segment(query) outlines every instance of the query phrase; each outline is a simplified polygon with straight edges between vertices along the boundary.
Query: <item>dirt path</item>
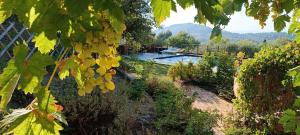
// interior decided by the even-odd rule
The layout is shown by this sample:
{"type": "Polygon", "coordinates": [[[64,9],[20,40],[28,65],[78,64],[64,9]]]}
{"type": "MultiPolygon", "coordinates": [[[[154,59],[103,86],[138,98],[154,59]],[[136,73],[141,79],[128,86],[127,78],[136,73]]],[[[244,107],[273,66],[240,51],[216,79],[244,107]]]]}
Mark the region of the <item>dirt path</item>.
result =
{"type": "MultiPolygon", "coordinates": [[[[189,85],[182,85],[178,84],[176,85],[182,88],[183,88],[188,96],[196,95],[196,100],[195,100],[192,105],[194,109],[195,108],[205,111],[217,111],[224,117],[226,117],[228,114],[233,112],[233,104],[219,97],[215,94],[206,90],[203,89],[197,86],[189,85]]],[[[219,126],[214,128],[214,131],[216,135],[224,135],[223,131],[222,130],[222,123],[221,121],[217,123],[219,126]]]]}

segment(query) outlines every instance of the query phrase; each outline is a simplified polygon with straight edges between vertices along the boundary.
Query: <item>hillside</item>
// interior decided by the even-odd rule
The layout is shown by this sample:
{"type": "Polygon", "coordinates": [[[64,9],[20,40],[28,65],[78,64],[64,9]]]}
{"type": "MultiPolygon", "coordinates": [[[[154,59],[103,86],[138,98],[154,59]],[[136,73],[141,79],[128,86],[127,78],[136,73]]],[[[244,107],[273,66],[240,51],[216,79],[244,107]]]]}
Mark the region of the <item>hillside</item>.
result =
{"type": "MultiPolygon", "coordinates": [[[[173,34],[173,35],[181,31],[186,32],[192,35],[196,38],[201,41],[208,41],[210,36],[211,31],[212,29],[206,26],[202,25],[195,24],[191,23],[187,23],[183,24],[177,24],[166,27],[161,29],[158,29],[154,32],[157,34],[164,31],[170,30],[173,34]]],[[[236,33],[225,31],[222,32],[224,38],[226,38],[232,40],[240,40],[245,39],[257,41],[257,42],[261,42],[265,40],[273,40],[279,38],[287,38],[292,39],[295,37],[292,35],[290,35],[284,32],[276,33],[278,32],[274,32],[256,33],[243,33],[245,34],[236,33]]]]}

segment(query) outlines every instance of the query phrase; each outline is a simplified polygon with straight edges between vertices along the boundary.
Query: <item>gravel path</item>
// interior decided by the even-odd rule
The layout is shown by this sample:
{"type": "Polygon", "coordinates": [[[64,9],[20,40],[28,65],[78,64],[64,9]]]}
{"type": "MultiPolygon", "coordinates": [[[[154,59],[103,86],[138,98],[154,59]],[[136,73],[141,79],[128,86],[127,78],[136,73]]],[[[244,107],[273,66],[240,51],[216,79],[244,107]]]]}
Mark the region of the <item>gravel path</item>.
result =
{"type": "MultiPolygon", "coordinates": [[[[199,109],[205,111],[217,111],[224,117],[226,117],[228,114],[233,113],[233,104],[219,97],[215,94],[199,87],[198,86],[190,85],[185,85],[175,84],[178,86],[182,88],[183,88],[188,96],[196,95],[196,100],[192,103],[193,108],[199,109]]],[[[215,127],[214,130],[215,134],[218,135],[224,135],[224,133],[222,130],[222,119],[219,123],[218,121],[218,127],[215,127]]]]}

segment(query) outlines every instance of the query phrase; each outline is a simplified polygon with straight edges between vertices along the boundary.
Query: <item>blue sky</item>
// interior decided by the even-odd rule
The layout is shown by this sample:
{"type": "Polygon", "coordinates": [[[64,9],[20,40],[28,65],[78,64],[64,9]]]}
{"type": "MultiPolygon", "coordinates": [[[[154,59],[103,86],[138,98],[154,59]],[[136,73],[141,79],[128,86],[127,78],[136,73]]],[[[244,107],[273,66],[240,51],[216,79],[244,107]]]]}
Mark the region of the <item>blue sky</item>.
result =
{"type": "MultiPolygon", "coordinates": [[[[254,18],[248,17],[245,14],[245,9],[241,9],[243,10],[240,12],[238,12],[231,16],[231,20],[228,25],[228,26],[225,27],[226,32],[227,31],[239,33],[251,33],[270,32],[274,32],[272,20],[270,16],[266,23],[268,25],[262,29],[257,20],[254,20],[254,18]]],[[[195,16],[197,12],[195,8],[193,7],[184,10],[178,6],[177,7],[177,12],[172,12],[170,17],[162,23],[162,26],[169,26],[173,24],[188,23],[194,23],[194,16],[195,16]]],[[[285,32],[287,31],[287,27],[284,31],[285,32]]],[[[210,27],[211,27],[211,25],[207,25],[210,27]]]]}

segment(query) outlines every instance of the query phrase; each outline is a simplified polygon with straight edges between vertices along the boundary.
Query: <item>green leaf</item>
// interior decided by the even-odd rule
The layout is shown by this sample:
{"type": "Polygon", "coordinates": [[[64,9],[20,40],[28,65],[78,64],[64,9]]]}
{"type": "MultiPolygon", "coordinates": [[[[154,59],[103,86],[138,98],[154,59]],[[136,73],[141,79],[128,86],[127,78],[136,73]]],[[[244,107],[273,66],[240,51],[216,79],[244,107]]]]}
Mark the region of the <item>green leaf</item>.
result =
{"type": "MultiPolygon", "coordinates": [[[[61,125],[57,122],[53,120],[49,120],[45,117],[42,116],[38,110],[28,112],[24,111],[26,113],[24,113],[14,120],[15,121],[10,122],[10,127],[7,131],[6,133],[13,132],[14,135],[60,135],[59,131],[60,131],[63,129],[61,125]]],[[[4,120],[6,121],[6,119],[11,119],[9,118],[14,116],[12,115],[7,115],[4,120]]]]}
{"type": "Polygon", "coordinates": [[[176,4],[173,0],[172,3],[172,9],[171,7],[172,11],[177,12],[177,9],[176,4]]]}
{"type": "Polygon", "coordinates": [[[176,2],[184,9],[185,9],[193,5],[193,0],[177,0],[176,2]]]}
{"type": "Polygon", "coordinates": [[[297,126],[296,131],[295,129],[296,135],[300,135],[300,124],[298,122],[297,126]]]}
{"type": "Polygon", "coordinates": [[[56,102],[57,104],[57,102],[54,97],[53,97],[48,89],[45,89],[45,87],[40,87],[37,94],[36,94],[38,101],[38,106],[41,111],[43,111],[51,113],[56,112],[56,108],[54,106],[56,102]]]}
{"type": "Polygon", "coordinates": [[[0,111],[4,110],[11,99],[13,93],[17,86],[19,79],[20,79],[20,75],[18,74],[14,74],[16,75],[12,78],[11,78],[9,82],[0,89],[0,94],[1,98],[0,105],[0,111]]]}
{"type": "Polygon", "coordinates": [[[44,32],[42,32],[42,33],[35,37],[34,41],[37,43],[35,45],[41,53],[44,54],[49,53],[52,49],[53,51],[56,42],[55,40],[51,40],[46,37],[44,32]]]}
{"type": "Polygon", "coordinates": [[[70,70],[72,70],[74,68],[78,68],[79,65],[76,63],[74,57],[73,57],[66,59],[60,62],[59,67],[60,70],[58,74],[61,80],[63,80],[70,75],[70,70]]]}
{"type": "Polygon", "coordinates": [[[250,4],[251,5],[246,8],[246,12],[247,16],[253,16],[257,15],[257,11],[258,12],[260,8],[259,7],[259,2],[255,1],[254,1],[250,4]]]}
{"type": "Polygon", "coordinates": [[[294,132],[297,126],[297,123],[296,112],[290,109],[287,110],[283,112],[283,116],[280,118],[279,123],[283,125],[284,131],[287,132],[285,133],[294,132]]]}
{"type": "Polygon", "coordinates": [[[297,98],[294,103],[293,106],[297,108],[300,108],[300,98],[297,98]]]}
{"type": "Polygon", "coordinates": [[[78,0],[75,2],[72,0],[64,0],[64,4],[66,8],[70,15],[71,15],[75,17],[79,16],[87,10],[90,3],[90,1],[86,0],[78,0]]]}
{"type": "Polygon", "coordinates": [[[24,72],[25,68],[23,67],[27,66],[24,64],[26,64],[25,60],[28,52],[28,48],[24,45],[23,44],[15,46],[13,50],[15,61],[15,65],[17,68],[19,73],[20,73],[24,72]]]}
{"type": "Polygon", "coordinates": [[[54,61],[52,57],[48,55],[39,53],[40,52],[36,52],[31,58],[28,62],[28,71],[32,73],[33,75],[38,76],[43,76],[48,72],[45,69],[47,66],[55,64],[54,63],[54,61]]]}
{"type": "Polygon", "coordinates": [[[234,0],[233,2],[234,6],[234,10],[237,11],[241,11],[243,4],[247,1],[245,0],[234,0]]]}
{"type": "Polygon", "coordinates": [[[16,68],[14,60],[10,60],[7,67],[3,70],[3,72],[0,76],[0,98],[1,96],[0,105],[0,111],[3,111],[6,107],[12,96],[12,94],[15,89],[20,78],[20,76],[17,72],[17,68],[16,68]]]}
{"type": "Polygon", "coordinates": [[[298,43],[300,43],[300,24],[299,20],[300,16],[300,9],[298,9],[294,11],[294,15],[293,15],[291,24],[288,32],[290,33],[288,34],[296,33],[296,36],[295,41],[298,43]]]}
{"type": "Polygon", "coordinates": [[[217,26],[218,27],[214,27],[212,30],[210,38],[211,39],[221,40],[222,35],[221,28],[217,26]]]}
{"type": "Polygon", "coordinates": [[[287,74],[293,78],[293,86],[296,87],[300,86],[300,66],[299,66],[297,67],[296,67],[292,69],[288,72],[289,73],[287,74]]]}
{"type": "Polygon", "coordinates": [[[290,17],[287,15],[283,15],[279,16],[273,20],[274,22],[274,27],[275,31],[279,32],[283,30],[286,26],[286,22],[289,22],[290,21],[290,17]]]}
{"type": "Polygon", "coordinates": [[[158,26],[167,18],[171,15],[170,14],[172,6],[172,1],[170,0],[151,0],[151,4],[153,13],[158,26]]]}
{"type": "Polygon", "coordinates": [[[26,61],[26,63],[27,63],[25,67],[22,67],[23,69],[21,80],[19,85],[19,89],[23,89],[23,90],[26,94],[29,93],[35,93],[36,88],[39,86],[43,79],[45,74],[47,74],[46,67],[55,63],[51,56],[44,54],[39,53],[41,52],[36,52],[31,58],[30,60],[26,61]]]}
{"type": "Polygon", "coordinates": [[[284,0],[282,4],[282,8],[286,11],[286,14],[288,14],[293,10],[294,6],[292,3],[294,3],[294,0],[284,0]]]}
{"type": "Polygon", "coordinates": [[[2,23],[12,14],[7,14],[4,9],[3,11],[1,7],[3,7],[3,3],[4,2],[0,1],[0,23],[2,23]]]}

